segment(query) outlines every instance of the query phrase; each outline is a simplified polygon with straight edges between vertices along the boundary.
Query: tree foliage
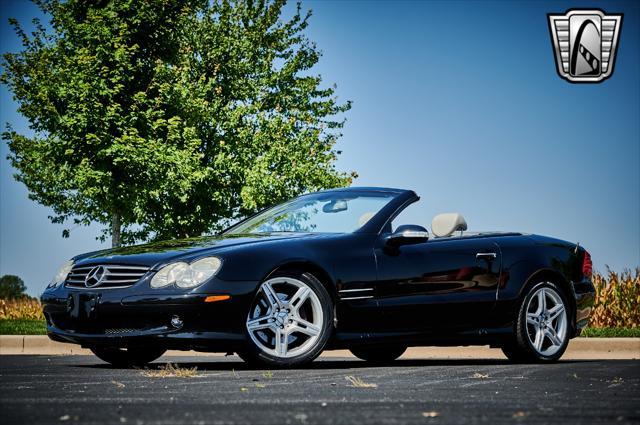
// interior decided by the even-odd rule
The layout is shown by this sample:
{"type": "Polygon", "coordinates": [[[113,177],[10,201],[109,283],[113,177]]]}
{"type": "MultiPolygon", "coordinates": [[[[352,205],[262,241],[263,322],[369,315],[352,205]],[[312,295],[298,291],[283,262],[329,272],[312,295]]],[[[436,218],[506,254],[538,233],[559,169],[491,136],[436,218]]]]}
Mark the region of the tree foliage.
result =
{"type": "Polygon", "coordinates": [[[39,7],[51,18],[50,29],[35,20],[36,30],[28,35],[16,20],[11,21],[23,45],[21,52],[4,54],[1,81],[9,87],[36,136],[28,137],[9,128],[2,134],[10,149],[9,159],[17,171],[16,178],[27,186],[30,198],[53,209],[52,222],[83,225],[95,222],[105,224],[103,239],[112,234],[114,244],[143,240],[193,236],[220,230],[227,222],[306,191],[348,185],[353,176],[337,171],[334,164],[338,153],[334,147],[350,103],[338,103],[333,87],[326,87],[312,69],[321,56],[319,50],[305,35],[310,13],[302,13],[300,3],[290,18],[284,19],[284,0],[267,1],[149,0],[92,1],[78,0],[38,0],[39,7]]]}
{"type": "Polygon", "coordinates": [[[0,279],[0,299],[12,299],[21,298],[25,296],[26,287],[23,280],[19,277],[14,275],[3,275],[0,279]]]}

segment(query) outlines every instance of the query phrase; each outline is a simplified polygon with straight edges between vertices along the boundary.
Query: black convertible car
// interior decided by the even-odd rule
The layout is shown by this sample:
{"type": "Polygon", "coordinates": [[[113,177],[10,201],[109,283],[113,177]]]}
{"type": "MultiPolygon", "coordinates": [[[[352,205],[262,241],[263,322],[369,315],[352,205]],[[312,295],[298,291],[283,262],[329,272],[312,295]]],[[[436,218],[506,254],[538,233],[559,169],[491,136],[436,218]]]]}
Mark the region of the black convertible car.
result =
{"type": "Polygon", "coordinates": [[[570,338],[577,336],[588,320],[594,296],[590,254],[577,244],[535,235],[512,232],[469,233],[463,216],[452,212],[434,217],[430,233],[420,225],[402,224],[404,209],[420,199],[413,191],[382,188],[346,188],[308,194],[278,205],[236,224],[218,236],[169,241],[89,253],[72,258],[60,270],[42,296],[49,337],[54,340],[79,344],[90,349],[100,358],[118,367],[137,366],[153,361],[168,349],[237,352],[245,361],[273,366],[291,366],[310,362],[324,350],[346,348],[363,360],[383,363],[397,358],[410,346],[439,345],[489,345],[502,348],[508,358],[517,361],[555,361],[563,354],[570,338]]]}

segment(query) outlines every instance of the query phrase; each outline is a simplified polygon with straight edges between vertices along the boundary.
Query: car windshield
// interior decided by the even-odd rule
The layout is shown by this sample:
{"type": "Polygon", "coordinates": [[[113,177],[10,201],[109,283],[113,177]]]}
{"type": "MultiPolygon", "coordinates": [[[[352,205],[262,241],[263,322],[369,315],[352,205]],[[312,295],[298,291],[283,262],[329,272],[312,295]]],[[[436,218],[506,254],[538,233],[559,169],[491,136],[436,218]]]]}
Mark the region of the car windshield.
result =
{"type": "Polygon", "coordinates": [[[269,209],[228,230],[225,234],[240,234],[286,232],[323,233],[348,233],[356,231],[363,226],[382,208],[393,198],[394,194],[379,192],[364,193],[344,192],[338,191],[312,194],[299,197],[269,209]]]}

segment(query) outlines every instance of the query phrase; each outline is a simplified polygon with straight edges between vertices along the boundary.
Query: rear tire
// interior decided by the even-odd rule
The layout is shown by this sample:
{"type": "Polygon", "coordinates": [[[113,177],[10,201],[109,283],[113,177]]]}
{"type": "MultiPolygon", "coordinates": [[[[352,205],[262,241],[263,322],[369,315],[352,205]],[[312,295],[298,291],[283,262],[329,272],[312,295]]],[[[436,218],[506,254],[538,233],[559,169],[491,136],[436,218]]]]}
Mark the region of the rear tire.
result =
{"type": "Polygon", "coordinates": [[[401,356],[405,352],[407,347],[403,346],[388,346],[370,346],[358,347],[350,349],[351,353],[356,357],[367,362],[378,364],[384,364],[393,362],[401,356]]]}
{"type": "Polygon", "coordinates": [[[570,333],[570,306],[562,289],[553,282],[542,282],[533,286],[521,303],[516,319],[515,330],[515,336],[512,341],[507,342],[501,349],[508,359],[515,362],[553,362],[558,360],[564,353],[568,345],[570,333]]]}
{"type": "Polygon", "coordinates": [[[97,357],[115,367],[120,368],[142,367],[152,362],[160,357],[165,353],[166,349],[162,348],[120,348],[94,347],[90,349],[97,357]]]}

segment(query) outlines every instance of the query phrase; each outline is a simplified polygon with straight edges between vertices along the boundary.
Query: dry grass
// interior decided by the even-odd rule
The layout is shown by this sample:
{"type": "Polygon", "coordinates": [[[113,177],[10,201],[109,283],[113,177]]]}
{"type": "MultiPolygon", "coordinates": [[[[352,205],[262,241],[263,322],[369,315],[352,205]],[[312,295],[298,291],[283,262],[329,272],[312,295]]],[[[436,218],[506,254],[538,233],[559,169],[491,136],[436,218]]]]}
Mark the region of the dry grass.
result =
{"type": "Polygon", "coordinates": [[[527,417],[528,415],[528,413],[523,411],[517,411],[511,416],[515,419],[522,419],[527,417]]]}
{"type": "Polygon", "coordinates": [[[422,416],[428,418],[434,418],[439,416],[440,415],[439,412],[435,411],[425,411],[427,412],[422,412],[422,416]]]}
{"type": "Polygon", "coordinates": [[[24,298],[22,299],[13,299],[9,300],[5,299],[0,299],[0,320],[5,319],[13,319],[44,320],[42,309],[42,307],[37,299],[29,298],[24,298]]]}
{"type": "Polygon", "coordinates": [[[594,273],[593,280],[596,291],[596,297],[592,314],[589,323],[589,327],[596,328],[635,328],[640,327],[640,268],[636,268],[634,272],[627,270],[620,274],[607,270],[606,276],[598,273],[594,273]]]}
{"type": "Polygon", "coordinates": [[[189,368],[183,368],[178,365],[174,365],[170,363],[165,364],[167,365],[161,366],[157,369],[146,369],[142,371],[142,375],[147,377],[158,378],[167,378],[171,377],[186,378],[191,378],[199,376],[197,373],[197,367],[189,368]]]}
{"type": "Polygon", "coordinates": [[[377,388],[377,384],[372,383],[368,383],[362,380],[361,378],[352,376],[346,376],[345,379],[351,384],[350,386],[357,388],[377,388]]]}

